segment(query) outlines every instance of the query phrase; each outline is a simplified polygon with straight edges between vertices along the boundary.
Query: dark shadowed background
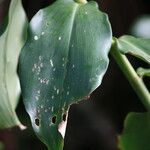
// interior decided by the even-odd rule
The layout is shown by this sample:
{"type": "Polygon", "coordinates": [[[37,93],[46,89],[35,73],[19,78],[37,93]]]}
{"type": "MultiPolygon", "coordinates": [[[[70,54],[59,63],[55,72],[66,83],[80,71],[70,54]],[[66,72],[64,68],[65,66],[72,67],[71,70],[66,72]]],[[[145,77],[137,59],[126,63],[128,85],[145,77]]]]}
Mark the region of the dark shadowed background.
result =
{"type": "MultiPolygon", "coordinates": [[[[117,145],[117,138],[118,134],[121,134],[123,127],[123,122],[128,112],[134,111],[139,112],[144,111],[143,105],[140,102],[140,101],[133,91],[131,87],[113,59],[109,55],[110,59],[110,64],[107,72],[103,80],[102,85],[98,89],[93,92],[90,99],[83,101],[78,104],[71,106],[69,116],[65,142],[64,150],[118,150],[117,145]]],[[[120,0],[98,0],[99,5],[102,10],[108,13],[112,27],[114,36],[118,37],[124,34],[130,34],[130,29],[134,21],[142,15],[146,14],[150,14],[150,0],[128,0],[124,1],[120,0]]],[[[24,125],[28,126],[28,130],[21,131],[16,128],[0,131],[0,141],[2,141],[5,147],[4,150],[46,150],[46,148],[36,137],[31,127],[29,118],[24,109],[22,98],[17,109],[17,112],[24,125]]],[[[48,6],[48,5],[54,1],[42,0],[23,0],[23,4],[27,13],[29,19],[31,19],[36,12],[41,8],[48,6]]],[[[7,13],[7,9],[9,5],[9,0],[4,0],[4,2],[0,4],[0,25],[2,22],[4,17],[7,13]]],[[[146,64],[138,61],[132,57],[129,57],[130,60],[135,67],[141,66],[146,67],[146,64]]],[[[149,87],[150,83],[146,79],[145,82],[149,87]]]]}

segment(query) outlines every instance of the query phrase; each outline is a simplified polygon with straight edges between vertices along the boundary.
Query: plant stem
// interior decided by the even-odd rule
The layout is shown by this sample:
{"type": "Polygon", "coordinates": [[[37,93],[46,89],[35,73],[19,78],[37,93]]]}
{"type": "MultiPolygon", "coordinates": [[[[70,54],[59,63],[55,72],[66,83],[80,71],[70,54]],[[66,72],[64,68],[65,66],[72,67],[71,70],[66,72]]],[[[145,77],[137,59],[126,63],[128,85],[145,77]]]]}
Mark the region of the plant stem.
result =
{"type": "Polygon", "coordinates": [[[85,4],[87,3],[87,0],[74,0],[78,3],[85,4]]]}
{"type": "Polygon", "coordinates": [[[130,83],[132,87],[138,96],[141,100],[145,107],[149,112],[150,109],[150,94],[142,79],[142,78],[139,77],[129,61],[126,56],[120,53],[117,49],[114,44],[112,44],[111,53],[111,54],[119,66],[130,83]]]}

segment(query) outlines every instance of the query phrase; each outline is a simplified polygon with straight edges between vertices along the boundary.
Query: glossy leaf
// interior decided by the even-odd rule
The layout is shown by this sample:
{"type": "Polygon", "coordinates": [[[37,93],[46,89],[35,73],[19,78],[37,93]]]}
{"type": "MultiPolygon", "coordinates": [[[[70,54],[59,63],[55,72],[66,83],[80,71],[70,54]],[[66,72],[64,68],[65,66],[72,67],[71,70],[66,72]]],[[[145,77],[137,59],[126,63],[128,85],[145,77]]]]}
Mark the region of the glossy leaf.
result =
{"type": "Polygon", "coordinates": [[[134,38],[136,37],[128,36],[123,36],[118,39],[118,40],[116,39],[117,44],[117,48],[121,53],[125,54],[127,53],[137,57],[141,59],[150,64],[150,39],[134,38]]]}
{"type": "Polygon", "coordinates": [[[150,77],[150,69],[141,68],[141,67],[137,69],[137,73],[140,77],[144,77],[145,76],[150,77]]]}
{"type": "Polygon", "coordinates": [[[23,97],[26,109],[30,116],[34,130],[39,137],[47,146],[49,150],[61,150],[63,146],[63,137],[64,137],[67,120],[67,116],[69,105],[83,99],[84,97],[88,95],[99,86],[108,66],[108,53],[111,45],[112,35],[110,25],[106,14],[99,11],[95,2],[83,3],[77,3],[72,0],[58,0],[52,5],[40,11],[35,15],[30,24],[29,27],[28,39],[26,44],[21,53],[19,67],[19,72],[21,83],[23,97]]]}
{"type": "Polygon", "coordinates": [[[17,74],[17,67],[19,54],[21,49],[25,42],[25,38],[26,28],[27,22],[25,14],[20,0],[12,0],[10,6],[9,13],[9,17],[7,27],[3,34],[1,35],[0,40],[0,128],[6,128],[11,127],[17,125],[21,127],[22,127],[20,121],[19,121],[15,111],[17,105],[20,92],[20,87],[19,80],[17,74]]]}
{"type": "Polygon", "coordinates": [[[125,128],[123,133],[120,137],[119,144],[119,148],[120,146],[121,150],[149,150],[150,148],[150,114],[148,113],[130,113],[127,117],[125,123],[125,128]]]}

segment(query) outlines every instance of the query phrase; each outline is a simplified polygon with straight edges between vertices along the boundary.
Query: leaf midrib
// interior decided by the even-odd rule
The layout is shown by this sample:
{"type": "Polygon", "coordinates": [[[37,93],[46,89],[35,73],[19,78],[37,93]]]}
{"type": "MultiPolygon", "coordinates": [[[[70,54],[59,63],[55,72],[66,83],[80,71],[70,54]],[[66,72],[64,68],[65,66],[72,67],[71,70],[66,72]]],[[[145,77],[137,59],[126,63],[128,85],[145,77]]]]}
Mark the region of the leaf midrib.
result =
{"type": "MultiPolygon", "coordinates": [[[[72,18],[71,16],[72,20],[71,18],[70,31],[68,41],[68,46],[67,47],[68,51],[67,55],[68,53],[67,58],[67,62],[65,66],[64,79],[63,80],[62,87],[64,90],[64,84],[66,79],[67,73],[67,68],[69,61],[68,56],[69,58],[70,48],[70,44],[72,35],[72,31],[73,29],[76,16],[78,10],[81,4],[79,4],[75,2],[74,3],[74,8],[72,14],[72,18]]],[[[62,102],[61,100],[60,107],[62,107],[62,102]]]]}

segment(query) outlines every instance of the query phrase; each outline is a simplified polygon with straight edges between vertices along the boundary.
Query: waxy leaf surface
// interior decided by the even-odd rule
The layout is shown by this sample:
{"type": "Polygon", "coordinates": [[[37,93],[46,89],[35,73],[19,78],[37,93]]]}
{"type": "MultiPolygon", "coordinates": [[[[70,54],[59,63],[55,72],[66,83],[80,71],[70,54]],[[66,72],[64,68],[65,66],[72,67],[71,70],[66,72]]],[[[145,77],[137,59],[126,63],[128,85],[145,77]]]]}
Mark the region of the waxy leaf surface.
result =
{"type": "Polygon", "coordinates": [[[21,53],[19,67],[19,72],[23,97],[26,109],[30,116],[33,128],[38,136],[47,146],[49,150],[61,150],[63,147],[63,137],[64,137],[67,120],[67,116],[69,105],[73,104],[87,96],[101,84],[101,81],[107,69],[109,61],[108,54],[111,44],[112,36],[111,29],[107,15],[99,11],[96,2],[89,2],[85,4],[76,3],[74,0],[58,0],[52,5],[39,11],[33,18],[29,26],[28,39],[26,44],[21,53]]]}
{"type": "Polygon", "coordinates": [[[116,40],[117,44],[117,48],[121,53],[125,54],[127,53],[139,58],[143,60],[149,64],[150,64],[150,39],[134,38],[136,37],[128,36],[124,36],[120,37],[120,38],[116,40]]]}
{"type": "Polygon", "coordinates": [[[17,125],[21,127],[22,127],[20,122],[15,112],[16,107],[18,102],[20,91],[20,86],[18,77],[17,73],[17,69],[19,54],[25,42],[25,38],[27,22],[25,14],[20,0],[12,0],[10,5],[8,23],[6,28],[2,35],[0,37],[0,128],[6,128],[11,127],[17,125]]]}

